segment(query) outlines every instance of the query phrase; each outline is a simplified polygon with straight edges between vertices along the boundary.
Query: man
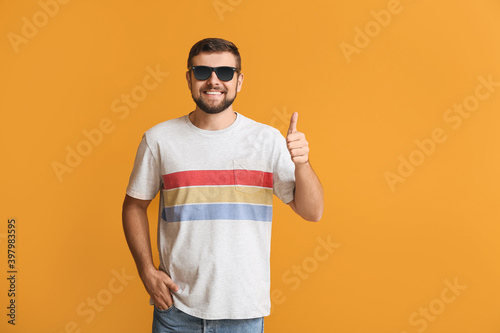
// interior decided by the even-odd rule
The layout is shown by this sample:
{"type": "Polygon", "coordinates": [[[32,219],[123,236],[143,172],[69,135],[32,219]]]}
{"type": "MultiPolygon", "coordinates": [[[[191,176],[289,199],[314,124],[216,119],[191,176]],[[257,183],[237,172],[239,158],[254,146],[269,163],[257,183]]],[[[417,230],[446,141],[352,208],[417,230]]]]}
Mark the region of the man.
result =
{"type": "Polygon", "coordinates": [[[270,247],[273,193],[303,218],[310,221],[319,221],[323,211],[323,189],[310,164],[308,156],[309,149],[304,134],[296,131],[298,113],[292,115],[286,141],[279,131],[270,126],[254,121],[233,110],[232,104],[242,86],[241,60],[237,47],[232,43],[223,39],[207,38],[196,43],[189,53],[186,77],[196,108],[187,115],[160,123],[145,132],[138,149],[123,206],[123,227],[128,244],[137,266],[139,274],[154,306],[153,319],[153,332],[263,332],[263,317],[270,314],[270,247]],[[147,207],[160,190],[158,245],[160,261],[158,270],[153,264],[147,214],[147,207]]]}

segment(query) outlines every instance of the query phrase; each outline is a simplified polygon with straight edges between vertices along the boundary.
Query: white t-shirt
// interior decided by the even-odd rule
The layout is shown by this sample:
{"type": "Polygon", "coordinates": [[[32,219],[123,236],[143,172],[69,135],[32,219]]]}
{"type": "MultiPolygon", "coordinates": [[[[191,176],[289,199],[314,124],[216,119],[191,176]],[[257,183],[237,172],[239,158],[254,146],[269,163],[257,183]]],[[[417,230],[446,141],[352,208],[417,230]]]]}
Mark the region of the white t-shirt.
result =
{"type": "Polygon", "coordinates": [[[285,139],[278,130],[268,125],[257,122],[236,112],[236,121],[224,129],[213,131],[201,129],[192,124],[187,115],[160,123],[146,131],[139,146],[126,192],[129,196],[144,200],[152,200],[160,190],[160,203],[158,221],[158,246],[160,261],[159,269],[165,271],[180,288],[178,292],[171,291],[175,307],[186,313],[204,319],[240,319],[266,316],[270,314],[270,251],[273,193],[286,204],[292,200],[295,186],[295,165],[291,160],[285,139]]]}

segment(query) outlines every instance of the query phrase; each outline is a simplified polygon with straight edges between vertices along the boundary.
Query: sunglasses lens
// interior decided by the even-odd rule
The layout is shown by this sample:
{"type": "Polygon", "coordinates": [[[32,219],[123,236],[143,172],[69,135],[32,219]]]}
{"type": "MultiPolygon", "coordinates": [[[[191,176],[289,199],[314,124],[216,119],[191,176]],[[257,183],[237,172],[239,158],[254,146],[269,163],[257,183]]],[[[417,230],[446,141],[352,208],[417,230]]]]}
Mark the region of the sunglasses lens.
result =
{"type": "Polygon", "coordinates": [[[208,79],[211,75],[212,71],[210,67],[204,66],[195,66],[193,70],[195,78],[202,81],[208,79]]]}
{"type": "MultiPolygon", "coordinates": [[[[195,78],[198,80],[203,81],[209,78],[212,74],[212,68],[207,66],[193,66],[193,70],[195,78]]],[[[222,81],[231,81],[234,75],[234,68],[230,67],[223,66],[221,67],[216,67],[215,70],[217,77],[222,81]]]]}
{"type": "Polygon", "coordinates": [[[219,79],[223,81],[228,81],[232,80],[234,72],[233,68],[229,67],[219,67],[216,69],[216,73],[219,79]]]}

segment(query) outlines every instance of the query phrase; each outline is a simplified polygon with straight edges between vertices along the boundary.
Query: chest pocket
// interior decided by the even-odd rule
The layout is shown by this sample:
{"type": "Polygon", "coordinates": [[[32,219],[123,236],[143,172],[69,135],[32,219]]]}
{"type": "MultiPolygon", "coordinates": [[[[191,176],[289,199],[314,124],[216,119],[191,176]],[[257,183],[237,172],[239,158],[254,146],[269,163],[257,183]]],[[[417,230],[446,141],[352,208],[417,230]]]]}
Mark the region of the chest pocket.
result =
{"type": "Polygon", "coordinates": [[[243,192],[249,194],[254,194],[263,191],[265,185],[264,176],[265,164],[257,160],[238,159],[233,161],[233,170],[234,178],[235,190],[243,192]]]}

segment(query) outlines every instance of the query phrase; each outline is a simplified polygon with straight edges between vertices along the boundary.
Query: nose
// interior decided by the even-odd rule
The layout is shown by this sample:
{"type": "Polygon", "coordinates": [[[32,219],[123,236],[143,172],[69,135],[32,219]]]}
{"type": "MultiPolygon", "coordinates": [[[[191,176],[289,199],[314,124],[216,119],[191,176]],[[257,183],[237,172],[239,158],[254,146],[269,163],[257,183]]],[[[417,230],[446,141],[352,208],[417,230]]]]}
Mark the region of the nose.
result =
{"type": "Polygon", "coordinates": [[[215,70],[212,70],[211,76],[207,79],[207,84],[215,85],[220,84],[220,81],[217,76],[215,70]]]}

